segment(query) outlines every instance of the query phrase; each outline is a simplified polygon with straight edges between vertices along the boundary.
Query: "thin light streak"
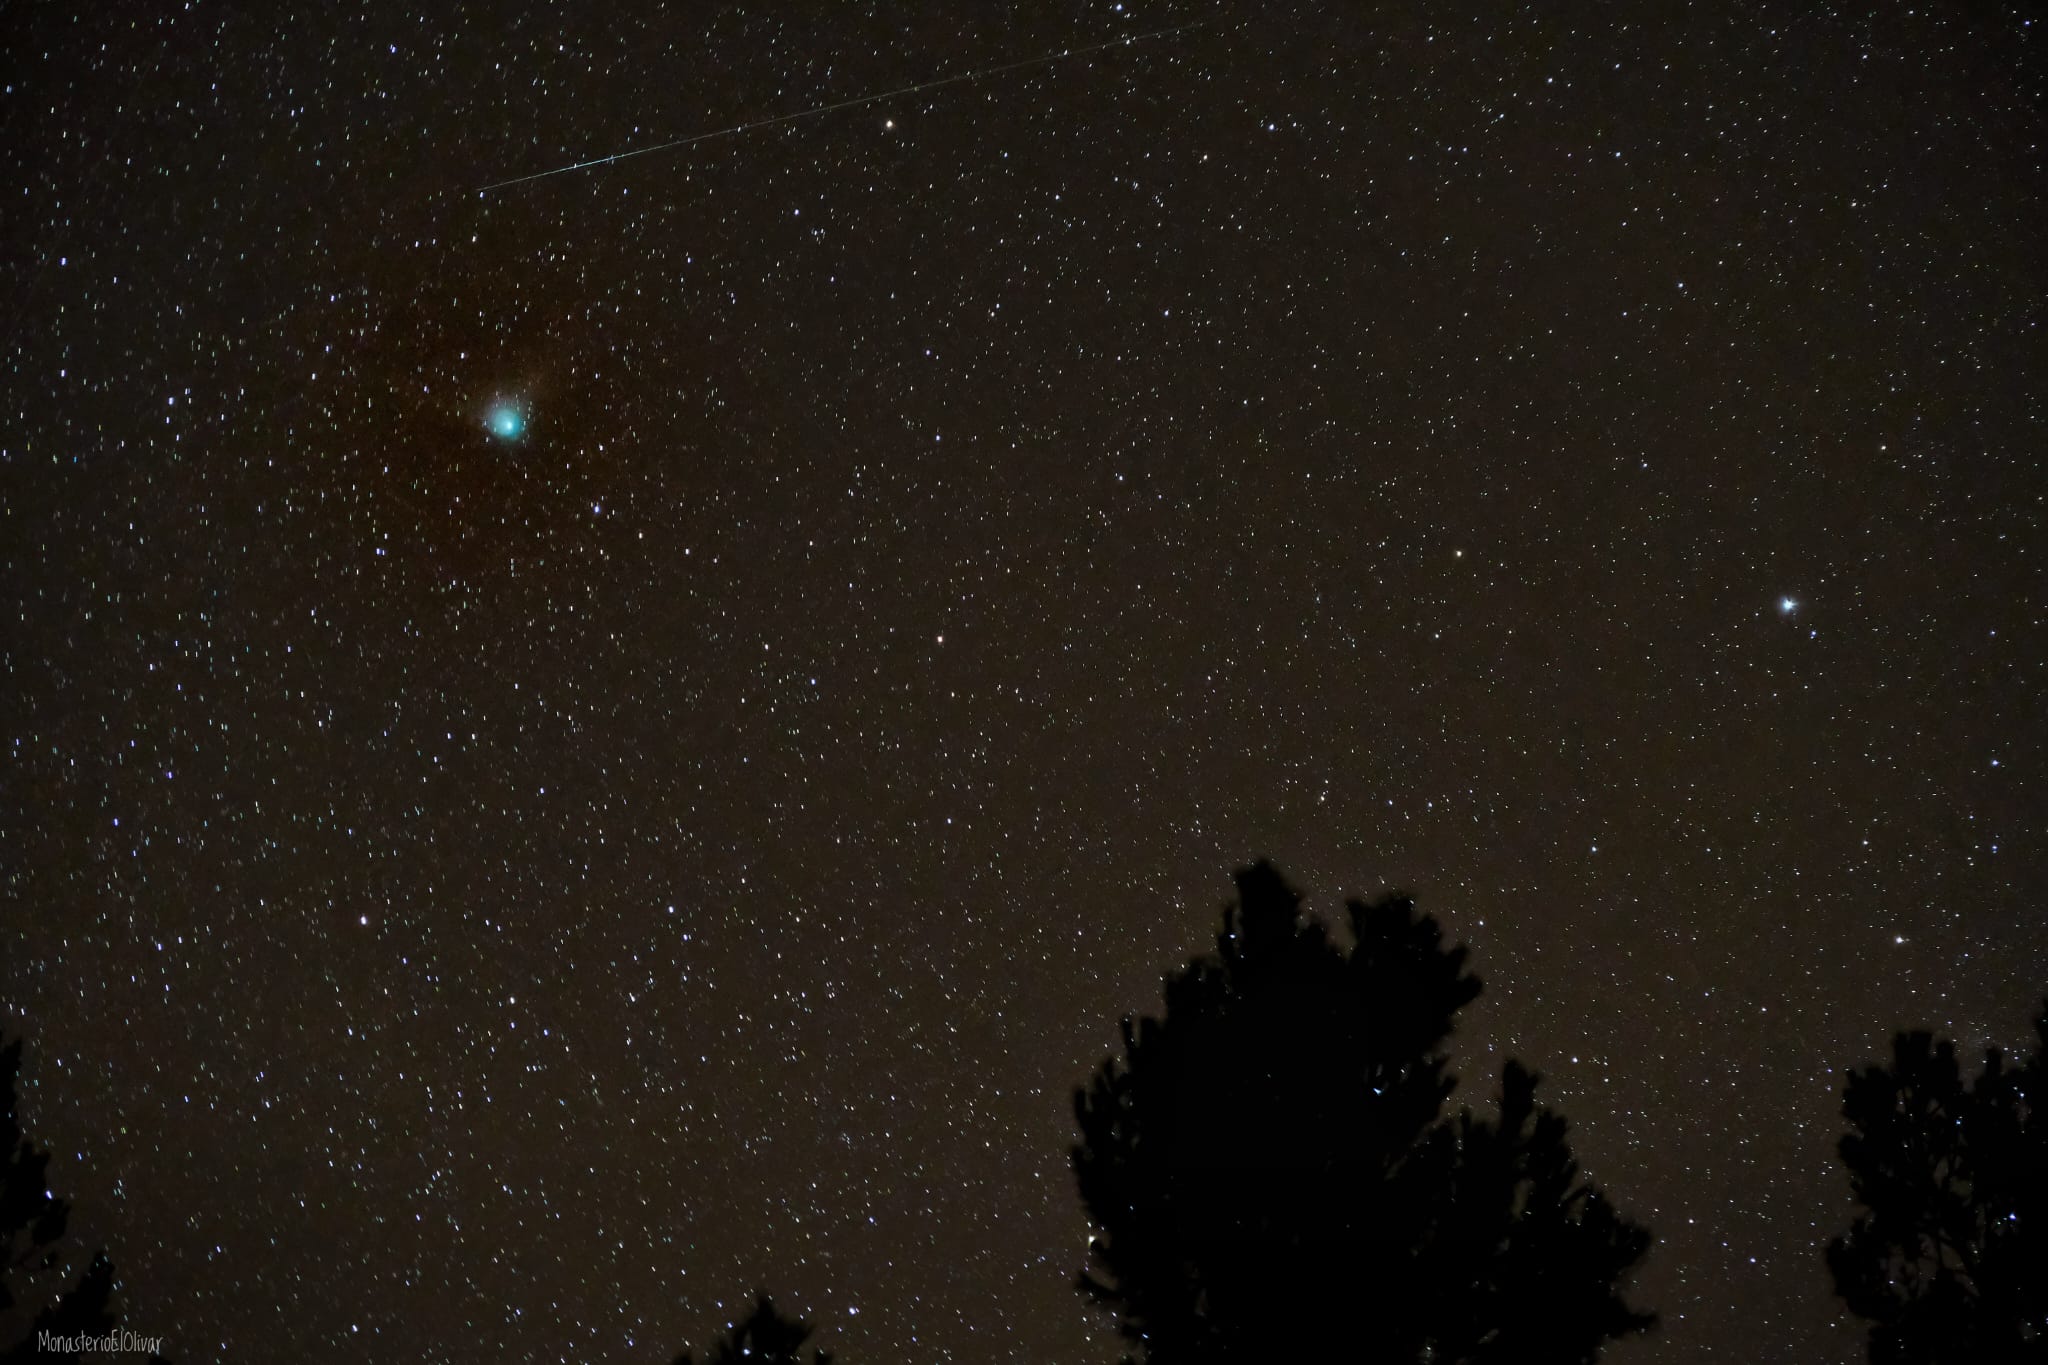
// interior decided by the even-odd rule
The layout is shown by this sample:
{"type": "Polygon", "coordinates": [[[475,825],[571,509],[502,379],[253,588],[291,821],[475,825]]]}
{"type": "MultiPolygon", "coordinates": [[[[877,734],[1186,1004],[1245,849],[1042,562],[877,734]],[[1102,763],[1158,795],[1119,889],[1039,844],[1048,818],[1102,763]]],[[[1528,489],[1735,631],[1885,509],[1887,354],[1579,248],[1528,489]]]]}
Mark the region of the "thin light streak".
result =
{"type": "Polygon", "coordinates": [[[670,151],[763,128],[821,116],[872,103],[978,79],[982,79],[1182,32],[1207,25],[1210,20],[1199,20],[995,66],[947,76],[883,92],[848,99],[821,106],[768,117],[659,144],[569,164],[488,184],[475,191],[479,196],[505,188],[659,152],[670,151]]]}

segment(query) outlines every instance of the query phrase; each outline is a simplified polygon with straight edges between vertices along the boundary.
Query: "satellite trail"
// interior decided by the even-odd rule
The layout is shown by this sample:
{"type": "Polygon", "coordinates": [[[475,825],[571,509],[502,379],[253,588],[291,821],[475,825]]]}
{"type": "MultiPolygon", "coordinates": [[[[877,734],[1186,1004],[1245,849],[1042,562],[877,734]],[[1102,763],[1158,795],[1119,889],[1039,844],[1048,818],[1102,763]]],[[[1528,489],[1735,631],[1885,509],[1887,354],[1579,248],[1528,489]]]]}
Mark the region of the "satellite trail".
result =
{"type": "Polygon", "coordinates": [[[651,146],[642,147],[491,183],[475,191],[479,195],[542,179],[664,151],[668,151],[772,126],[812,118],[888,99],[1003,74],[1178,33],[1207,25],[1211,20],[1198,20],[990,67],[974,70],[793,112],[763,118],[651,146]]]}

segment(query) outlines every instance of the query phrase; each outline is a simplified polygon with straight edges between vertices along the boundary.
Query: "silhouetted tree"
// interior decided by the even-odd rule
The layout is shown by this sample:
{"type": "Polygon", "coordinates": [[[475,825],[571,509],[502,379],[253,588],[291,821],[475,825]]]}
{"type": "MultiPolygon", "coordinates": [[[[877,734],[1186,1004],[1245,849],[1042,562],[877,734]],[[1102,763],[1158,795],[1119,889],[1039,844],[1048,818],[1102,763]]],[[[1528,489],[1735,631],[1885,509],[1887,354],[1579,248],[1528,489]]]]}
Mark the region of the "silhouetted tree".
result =
{"type": "MultiPolygon", "coordinates": [[[[706,1365],[802,1365],[801,1350],[813,1330],[799,1319],[783,1317],[775,1308],[770,1298],[763,1293],[749,1317],[731,1329],[713,1349],[706,1365]]],[[[831,1354],[814,1349],[811,1359],[812,1365],[831,1365],[831,1354]]],[[[686,1351],[676,1358],[674,1365],[691,1365],[692,1356],[686,1351]]]]}
{"type": "Polygon", "coordinates": [[[1095,1232],[1081,1289],[1118,1318],[1120,1332],[1148,1365],[1235,1365],[1239,1362],[1593,1362],[1606,1340],[1647,1329],[1655,1319],[1626,1305],[1616,1285],[1648,1249],[1648,1231],[1621,1218],[1578,1174],[1560,1118],[1535,1103],[1536,1076],[1508,1062],[1494,1118],[1442,1112],[1454,1085],[1444,1051],[1457,1011],[1481,992],[1462,947],[1444,947],[1438,926],[1404,898],[1348,905],[1353,945],[1347,953],[1300,913],[1300,898],[1268,863],[1241,871],[1216,952],[1166,979],[1164,1017],[1122,1021],[1123,1047],[1074,1098],[1082,1139],[1073,1152],[1080,1193],[1095,1232]]]}
{"type": "Polygon", "coordinates": [[[5,1237],[5,1263],[0,1272],[0,1314],[11,1314],[17,1303],[44,1300],[23,1338],[0,1348],[0,1365],[29,1360],[48,1361],[62,1357],[37,1350],[38,1333],[104,1335],[116,1326],[111,1307],[113,1271],[105,1256],[96,1254],[76,1283],[65,1287],[53,1282],[60,1274],[70,1206],[49,1191],[47,1182],[48,1154],[23,1137],[19,1122],[17,1086],[23,1046],[18,1038],[0,1047],[0,1237],[5,1237]]]}
{"type": "Polygon", "coordinates": [[[1843,1114],[1850,1128],[1838,1147],[1864,1211],[1826,1253],[1837,1291],[1853,1312],[1869,1320],[1869,1359],[1876,1365],[2048,1362],[2048,1027],[2048,1002],[2034,1021],[2041,1046],[2020,1065],[2008,1066],[2000,1049],[1990,1049],[1975,1083],[1965,1084],[1953,1043],[1924,1031],[1897,1034],[1890,1064],[1853,1072],[1845,1087],[1843,1114]]]}

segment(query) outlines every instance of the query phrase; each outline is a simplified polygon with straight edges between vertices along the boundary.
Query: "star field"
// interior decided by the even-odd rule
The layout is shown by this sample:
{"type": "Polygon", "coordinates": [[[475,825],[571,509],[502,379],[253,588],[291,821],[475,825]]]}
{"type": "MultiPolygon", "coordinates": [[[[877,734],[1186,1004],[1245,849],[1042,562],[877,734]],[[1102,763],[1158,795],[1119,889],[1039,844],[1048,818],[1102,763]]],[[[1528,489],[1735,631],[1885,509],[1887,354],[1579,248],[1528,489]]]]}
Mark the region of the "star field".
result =
{"type": "Polygon", "coordinates": [[[1596,6],[718,6],[474,4],[279,13],[198,2],[174,11],[0,9],[0,563],[5,565],[5,1024],[28,1037],[26,1114],[82,1237],[114,1257],[130,1324],[180,1360],[669,1361],[768,1289],[848,1362],[1114,1361],[1117,1347],[1071,1287],[1086,1237],[1067,1162],[1071,1092],[1214,925],[1233,867],[1270,855],[1319,905],[1398,885],[1471,945],[1487,993],[1462,1019],[1460,1074],[1481,1079],[1511,1052],[1542,1072],[1590,1174],[1658,1238],[1632,1296],[1664,1317],[1617,1365],[1860,1361],[1819,1252],[1851,1215],[1834,1151],[1841,1080],[1909,1025],[2011,1045],[2048,984],[2043,835],[2042,121],[2039,31],[2016,7],[1596,6]],[[491,182],[1187,22],[1189,30],[492,191],[491,182]]]}

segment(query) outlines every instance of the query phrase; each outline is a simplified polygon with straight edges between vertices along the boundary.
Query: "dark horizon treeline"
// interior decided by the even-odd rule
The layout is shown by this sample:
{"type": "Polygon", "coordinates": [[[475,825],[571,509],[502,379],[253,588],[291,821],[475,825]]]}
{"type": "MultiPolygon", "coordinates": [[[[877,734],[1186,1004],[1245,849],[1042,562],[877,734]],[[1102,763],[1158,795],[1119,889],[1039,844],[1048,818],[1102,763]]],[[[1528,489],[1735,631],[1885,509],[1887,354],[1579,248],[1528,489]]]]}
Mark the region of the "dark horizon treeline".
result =
{"type": "Polygon", "coordinates": [[[1122,1055],[1106,1062],[1075,1102],[1082,1139],[1073,1152],[1080,1194],[1095,1229],[1081,1290],[1112,1315],[1136,1360],[1154,1365],[1346,1358],[1368,1339],[1375,1357],[1393,1361],[1593,1360],[1605,1341],[1650,1329],[1655,1318],[1624,1303],[1617,1286],[1650,1247],[1650,1232],[1618,1215],[1578,1174],[1560,1118],[1535,1103],[1537,1077],[1512,1059],[1504,1066],[1495,1118],[1444,1112],[1454,1087],[1446,1052],[1457,1012],[1482,992],[1462,946],[1445,946],[1439,926],[1404,897],[1348,904],[1349,951],[1301,915],[1299,896],[1268,863],[1241,871],[1215,950],[1167,979],[1162,1017],[1122,1021],[1122,1055]]]}
{"type": "MultiPolygon", "coordinates": [[[[1268,862],[1241,870],[1214,950],[1166,977],[1161,1015],[1121,1021],[1121,1046],[1073,1096],[1080,1139],[1071,1152],[1078,1193],[1094,1232],[1077,1284],[1121,1344],[1126,1365],[1261,1365],[1268,1361],[1352,1360],[1421,1365],[1591,1364],[1610,1341],[1655,1329],[1655,1313],[1625,1301],[1623,1286],[1653,1240],[1579,1173],[1561,1116],[1535,1100],[1540,1077],[1513,1058],[1504,1063],[1490,1113],[1445,1110],[1456,1085],[1446,1052],[1458,1012],[1482,992],[1463,945],[1445,945],[1439,924],[1403,896],[1347,903],[1348,946],[1301,913],[1301,897],[1268,862]]],[[[1966,1078],[1952,1042],[1923,1031],[1897,1034],[1889,1061],[1850,1073],[1839,1152],[1862,1212],[1825,1250],[1837,1295],[1867,1324],[1871,1365],[2048,1365],[2048,1001],[2036,1016],[2037,1050],[2017,1063],[1988,1048],[1979,1074],[1966,1078]]],[[[39,1335],[104,1337],[119,1325],[112,1263],[64,1244],[68,1205],[46,1187],[48,1155],[23,1136],[17,1114],[20,1039],[0,1047],[0,1365],[81,1357],[37,1350],[39,1335]]],[[[831,1354],[808,1345],[812,1329],[762,1295],[709,1351],[707,1365],[831,1365],[831,1354]]]]}
{"type": "Polygon", "coordinates": [[[47,1188],[48,1152],[34,1146],[22,1133],[18,1112],[18,1082],[23,1046],[19,1038],[0,1045],[0,1325],[0,1365],[22,1365],[26,1362],[77,1359],[78,1353],[39,1350],[44,1335],[68,1341],[79,1337],[102,1338],[118,1329],[114,1306],[115,1278],[112,1264],[103,1253],[95,1252],[75,1280],[67,1273],[65,1239],[70,1207],[47,1188]],[[18,1338],[10,1331],[20,1310],[31,1316],[18,1338]]]}

